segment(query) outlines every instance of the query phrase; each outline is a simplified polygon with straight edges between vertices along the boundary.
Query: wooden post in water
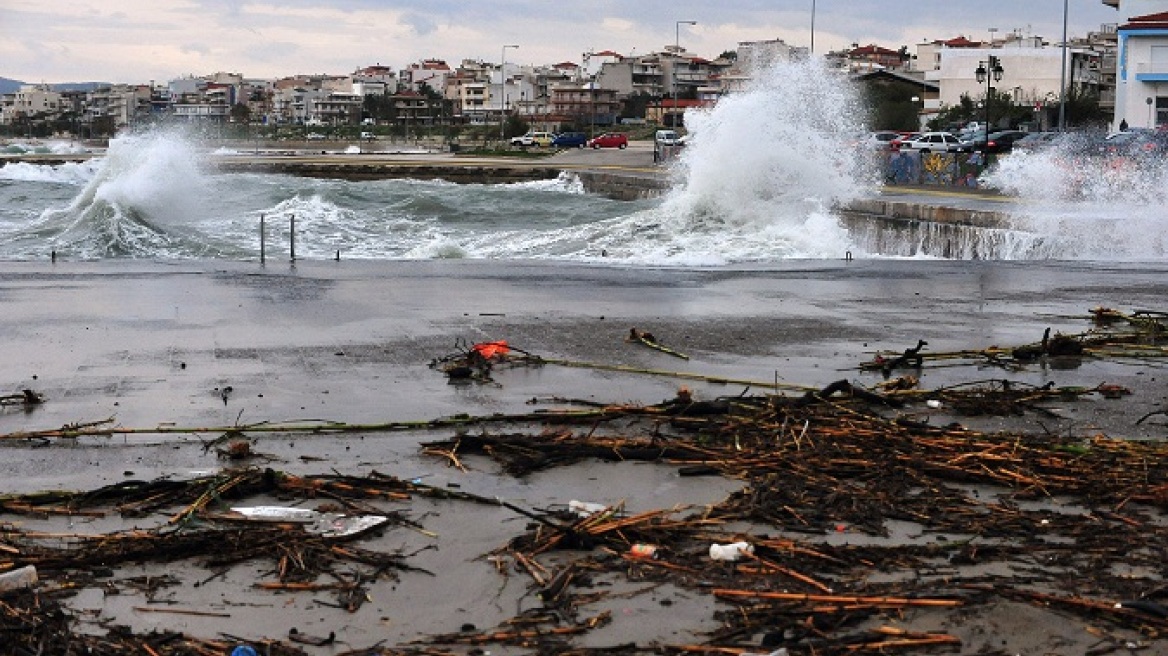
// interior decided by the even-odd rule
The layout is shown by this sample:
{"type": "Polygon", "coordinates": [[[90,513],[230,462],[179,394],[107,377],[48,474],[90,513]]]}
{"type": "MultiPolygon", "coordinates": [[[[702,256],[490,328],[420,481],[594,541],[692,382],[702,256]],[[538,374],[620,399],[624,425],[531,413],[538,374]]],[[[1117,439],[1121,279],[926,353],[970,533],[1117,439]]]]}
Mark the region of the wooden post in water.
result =
{"type": "Polygon", "coordinates": [[[260,258],[261,264],[266,263],[265,246],[266,248],[265,239],[265,217],[262,213],[260,217],[259,228],[260,258]]]}
{"type": "Polygon", "coordinates": [[[290,260],[294,262],[296,258],[295,249],[295,216],[290,214],[290,260]]]}

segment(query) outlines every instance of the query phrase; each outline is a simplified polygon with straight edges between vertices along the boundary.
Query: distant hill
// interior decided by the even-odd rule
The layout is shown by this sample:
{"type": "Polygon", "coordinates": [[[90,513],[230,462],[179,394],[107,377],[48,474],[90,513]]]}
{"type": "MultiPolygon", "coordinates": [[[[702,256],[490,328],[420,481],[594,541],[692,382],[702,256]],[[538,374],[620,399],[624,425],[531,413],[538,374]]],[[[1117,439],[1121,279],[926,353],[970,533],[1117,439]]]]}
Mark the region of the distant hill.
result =
{"type": "Polygon", "coordinates": [[[51,85],[53,90],[61,92],[64,91],[91,91],[100,87],[109,87],[113,84],[106,82],[81,82],[79,83],[64,83],[51,85]]]}
{"type": "MultiPolygon", "coordinates": [[[[54,91],[90,91],[96,88],[106,86],[110,86],[110,83],[104,82],[80,82],[76,83],[63,83],[50,85],[54,91]]],[[[0,77],[0,94],[9,94],[18,91],[21,86],[27,84],[27,82],[0,77]]]]}

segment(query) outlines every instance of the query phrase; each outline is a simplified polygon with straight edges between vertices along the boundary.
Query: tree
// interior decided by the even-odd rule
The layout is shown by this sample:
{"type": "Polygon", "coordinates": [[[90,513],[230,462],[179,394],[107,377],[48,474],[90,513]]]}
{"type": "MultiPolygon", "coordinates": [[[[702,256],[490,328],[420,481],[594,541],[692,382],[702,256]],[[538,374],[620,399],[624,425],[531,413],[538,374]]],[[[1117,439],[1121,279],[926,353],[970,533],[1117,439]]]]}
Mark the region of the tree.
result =
{"type": "Polygon", "coordinates": [[[250,121],[251,111],[247,105],[243,103],[237,103],[231,107],[229,114],[230,120],[235,123],[241,123],[246,124],[250,121]]]}
{"type": "Polygon", "coordinates": [[[1086,127],[1108,123],[1109,118],[1100,106],[1098,93],[1094,91],[1086,91],[1072,87],[1067,93],[1064,110],[1067,126],[1086,127]]]}
{"type": "Polygon", "coordinates": [[[516,114],[510,114],[507,118],[505,125],[505,137],[509,138],[522,135],[528,132],[529,128],[529,124],[516,114]]]}
{"type": "Polygon", "coordinates": [[[622,105],[620,115],[621,118],[645,118],[647,114],[647,107],[656,100],[653,95],[643,91],[640,91],[629,95],[622,100],[622,105]]]}
{"type": "Polygon", "coordinates": [[[869,109],[868,123],[872,128],[882,130],[914,131],[919,129],[918,102],[914,100],[915,95],[921,92],[914,87],[901,83],[871,82],[864,88],[869,109]]]}
{"type": "MultiPolygon", "coordinates": [[[[1033,119],[1033,108],[1028,105],[1018,105],[1013,102],[1013,95],[995,90],[990,95],[989,116],[991,130],[1009,128],[1033,119]]],[[[958,104],[944,109],[933,119],[928,122],[929,130],[948,130],[955,129],[970,122],[984,122],[986,118],[986,110],[984,102],[979,103],[974,101],[967,94],[963,94],[958,104]]]]}

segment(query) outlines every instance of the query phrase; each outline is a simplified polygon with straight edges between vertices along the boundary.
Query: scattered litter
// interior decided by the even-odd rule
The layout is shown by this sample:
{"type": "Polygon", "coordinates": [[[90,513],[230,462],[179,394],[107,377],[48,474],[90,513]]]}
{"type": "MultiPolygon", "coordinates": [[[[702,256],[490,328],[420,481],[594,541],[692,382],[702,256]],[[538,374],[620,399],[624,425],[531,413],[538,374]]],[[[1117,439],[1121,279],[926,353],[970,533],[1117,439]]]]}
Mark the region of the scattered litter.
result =
{"type": "Polygon", "coordinates": [[[740,541],[735,543],[725,544],[712,544],[709,549],[709,555],[711,559],[719,561],[735,561],[740,560],[744,555],[754,555],[754,546],[744,541],[740,541]]]}
{"type": "Polygon", "coordinates": [[[38,581],[38,576],[36,567],[32,565],[23,566],[6,572],[0,573],[0,592],[29,587],[35,585],[38,581]]]}

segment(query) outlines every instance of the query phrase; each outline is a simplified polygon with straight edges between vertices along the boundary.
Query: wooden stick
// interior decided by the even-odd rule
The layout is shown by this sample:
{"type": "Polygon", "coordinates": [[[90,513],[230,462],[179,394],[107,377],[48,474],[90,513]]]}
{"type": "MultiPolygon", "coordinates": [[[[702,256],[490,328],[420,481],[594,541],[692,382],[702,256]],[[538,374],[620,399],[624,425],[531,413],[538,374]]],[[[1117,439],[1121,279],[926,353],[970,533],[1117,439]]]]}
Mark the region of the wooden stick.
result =
{"type": "Polygon", "coordinates": [[[713,594],[718,597],[768,599],[794,601],[840,603],[894,606],[951,607],[958,607],[964,605],[964,601],[948,599],[851,596],[824,595],[724,589],[714,589],[713,594]]]}
{"type": "Polygon", "coordinates": [[[228,613],[195,610],[191,609],[157,608],[150,607],[134,606],[133,610],[141,612],[178,614],[185,615],[229,618],[233,616],[228,613]]]}

